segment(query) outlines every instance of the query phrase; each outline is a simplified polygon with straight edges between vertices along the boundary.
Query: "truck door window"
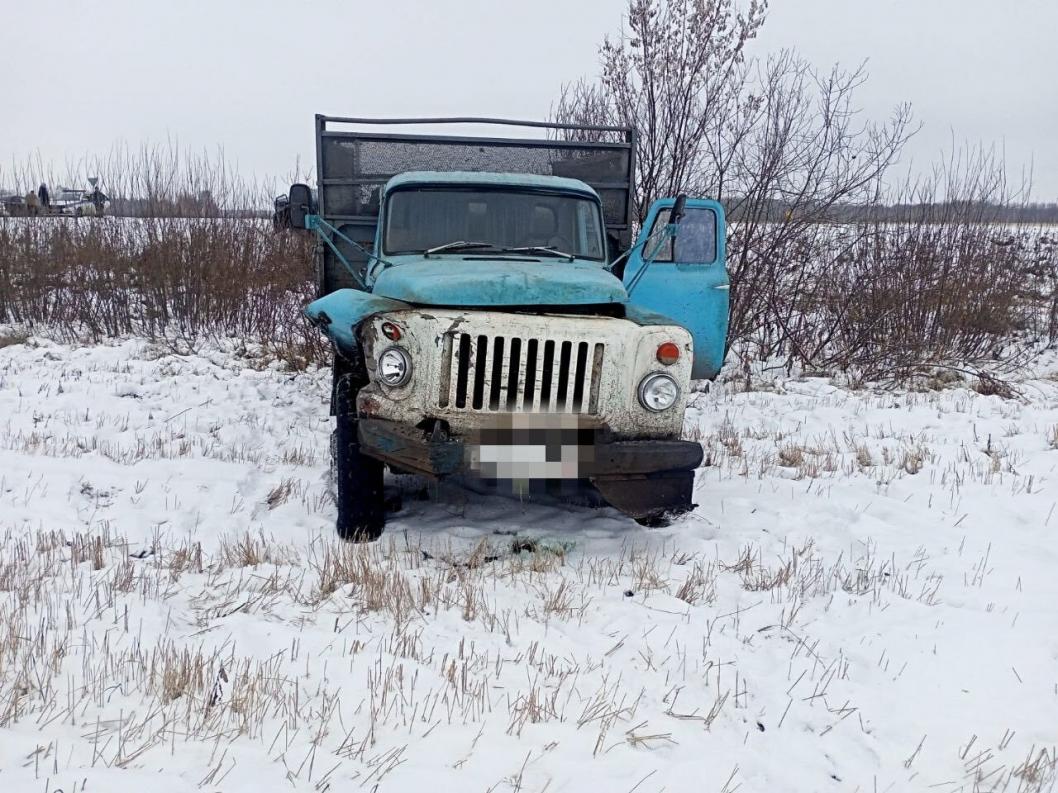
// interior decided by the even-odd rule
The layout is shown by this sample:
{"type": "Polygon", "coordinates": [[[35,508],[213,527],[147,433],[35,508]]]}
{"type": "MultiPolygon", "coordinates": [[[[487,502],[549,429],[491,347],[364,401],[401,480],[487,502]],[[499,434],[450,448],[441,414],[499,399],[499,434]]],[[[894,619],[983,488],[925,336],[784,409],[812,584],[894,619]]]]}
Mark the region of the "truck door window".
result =
{"type": "MultiPolygon", "coordinates": [[[[710,264],[717,260],[717,243],[716,214],[712,209],[701,207],[688,207],[679,227],[677,238],[665,240],[654,261],[663,262],[710,264]]],[[[661,231],[668,222],[670,211],[667,207],[659,210],[651,233],[661,231]]],[[[652,249],[657,243],[656,239],[647,244],[647,249],[652,249]]]]}

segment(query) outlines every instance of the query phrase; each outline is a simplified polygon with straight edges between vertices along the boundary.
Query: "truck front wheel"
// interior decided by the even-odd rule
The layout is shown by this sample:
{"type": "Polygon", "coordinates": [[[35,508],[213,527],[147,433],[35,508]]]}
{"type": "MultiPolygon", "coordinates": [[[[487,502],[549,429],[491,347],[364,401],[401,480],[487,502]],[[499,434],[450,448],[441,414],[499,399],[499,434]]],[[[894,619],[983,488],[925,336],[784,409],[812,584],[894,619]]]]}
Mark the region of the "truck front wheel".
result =
{"type": "Polygon", "coordinates": [[[361,452],[357,431],[356,397],[360,384],[353,374],[344,374],[337,380],[334,391],[336,423],[334,455],[335,485],[338,516],[336,526],[338,535],[343,539],[358,542],[373,541],[381,535],[384,527],[385,507],[383,464],[361,452]]]}

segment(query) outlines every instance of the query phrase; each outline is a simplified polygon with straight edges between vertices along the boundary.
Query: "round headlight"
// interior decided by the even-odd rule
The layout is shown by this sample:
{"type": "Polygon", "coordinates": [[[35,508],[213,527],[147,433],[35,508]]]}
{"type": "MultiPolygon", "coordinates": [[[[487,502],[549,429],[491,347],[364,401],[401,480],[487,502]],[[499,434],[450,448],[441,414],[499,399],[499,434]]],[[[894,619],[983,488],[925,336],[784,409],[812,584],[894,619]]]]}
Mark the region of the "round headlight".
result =
{"type": "Polygon", "coordinates": [[[679,387],[675,379],[665,373],[654,373],[648,375],[641,381],[638,391],[639,399],[644,408],[654,412],[660,412],[671,408],[678,400],[680,393],[679,387]]]}
{"type": "Polygon", "coordinates": [[[381,382],[390,387],[397,387],[405,385],[411,377],[412,365],[410,357],[406,351],[399,347],[390,347],[379,355],[377,373],[381,382]]]}

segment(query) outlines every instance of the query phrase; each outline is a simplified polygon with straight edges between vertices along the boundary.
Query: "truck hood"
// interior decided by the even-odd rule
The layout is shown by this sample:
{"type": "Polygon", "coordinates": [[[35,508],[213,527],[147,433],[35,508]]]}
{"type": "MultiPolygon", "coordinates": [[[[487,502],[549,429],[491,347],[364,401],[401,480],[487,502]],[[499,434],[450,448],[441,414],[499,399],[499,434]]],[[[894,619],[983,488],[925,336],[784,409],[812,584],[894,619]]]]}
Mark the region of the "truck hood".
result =
{"type": "Polygon", "coordinates": [[[517,261],[506,259],[468,259],[441,257],[393,265],[378,275],[373,288],[373,295],[420,305],[461,307],[500,306],[551,306],[626,303],[628,296],[620,280],[596,264],[561,260],[517,261]]]}

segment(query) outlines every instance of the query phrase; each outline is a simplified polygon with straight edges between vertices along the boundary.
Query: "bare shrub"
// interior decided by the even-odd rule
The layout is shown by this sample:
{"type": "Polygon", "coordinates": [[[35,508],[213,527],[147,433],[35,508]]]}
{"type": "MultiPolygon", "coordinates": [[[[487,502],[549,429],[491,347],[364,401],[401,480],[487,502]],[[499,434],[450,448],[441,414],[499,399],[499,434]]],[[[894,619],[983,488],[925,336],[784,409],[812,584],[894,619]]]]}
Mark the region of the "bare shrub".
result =
{"type": "Polygon", "coordinates": [[[620,124],[637,127],[637,211],[641,222],[652,199],[681,192],[714,197],[725,203],[729,220],[727,265],[732,278],[729,342],[742,361],[780,359],[791,369],[844,372],[858,380],[912,377],[956,360],[971,377],[1011,371],[1025,360],[1035,342],[1058,332],[1058,244],[1037,230],[1010,231],[1001,224],[1024,192],[1008,188],[1002,159],[986,148],[956,151],[930,175],[889,191],[892,167],[915,129],[908,105],[898,105],[882,124],[861,121],[856,97],[867,78],[864,68],[819,70],[790,50],[757,60],[747,54],[765,19],[765,3],[749,2],[742,13],[734,0],[629,0],[625,29],[600,47],[601,79],[566,85],[552,113],[563,122],[620,124]]]}
{"type": "Polygon", "coordinates": [[[274,234],[259,221],[217,219],[47,219],[31,221],[16,218],[0,222],[0,321],[26,327],[43,326],[66,337],[98,339],[132,334],[186,345],[211,336],[237,336],[282,352],[293,346],[311,350],[317,336],[300,315],[300,309],[313,295],[308,239],[294,234],[274,234]]]}
{"type": "Polygon", "coordinates": [[[0,321],[24,330],[37,327],[67,339],[94,339],[131,335],[161,340],[180,350],[193,349],[203,338],[234,337],[262,344],[271,357],[299,369],[324,359],[320,337],[301,316],[301,307],[315,296],[311,237],[303,233],[274,233],[269,222],[261,218],[262,190],[242,182],[222,158],[184,157],[174,147],[145,147],[137,153],[119,151],[91,165],[107,184],[115,203],[121,201],[133,217],[74,218],[70,217],[0,218],[0,321]]]}
{"type": "Polygon", "coordinates": [[[1029,342],[1045,331],[1044,303],[1030,293],[1034,277],[1024,254],[1035,230],[1010,230],[998,222],[999,212],[1015,198],[1007,187],[1002,161],[985,148],[960,152],[929,176],[902,187],[886,222],[862,223],[856,240],[826,277],[817,276],[813,293],[802,295],[802,320],[789,351],[803,363],[858,370],[862,376],[874,379],[933,373],[937,367],[953,360],[996,393],[1005,391],[1001,381],[982,369],[987,366],[1001,373],[1022,364],[1028,349],[1015,341],[1018,334],[1035,329],[1024,341],[1029,342]]]}

